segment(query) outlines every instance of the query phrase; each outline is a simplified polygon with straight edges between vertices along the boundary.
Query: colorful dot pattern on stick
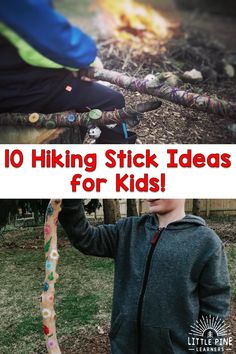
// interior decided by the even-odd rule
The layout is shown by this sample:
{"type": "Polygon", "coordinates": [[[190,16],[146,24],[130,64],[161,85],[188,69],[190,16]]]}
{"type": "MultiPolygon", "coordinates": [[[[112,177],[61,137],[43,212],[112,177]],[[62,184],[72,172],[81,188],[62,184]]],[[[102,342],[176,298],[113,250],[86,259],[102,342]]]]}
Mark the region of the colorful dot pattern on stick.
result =
{"type": "Polygon", "coordinates": [[[76,115],[74,114],[68,114],[67,119],[68,122],[73,123],[76,121],[76,115]]]}
{"type": "Polygon", "coordinates": [[[51,311],[50,310],[45,308],[45,309],[42,310],[42,314],[43,318],[50,318],[51,316],[51,311]]]}
{"type": "Polygon", "coordinates": [[[30,114],[29,118],[29,122],[32,123],[36,123],[39,119],[39,114],[37,113],[33,113],[31,114],[30,114]]]}
{"type": "Polygon", "coordinates": [[[46,267],[46,271],[50,271],[54,270],[54,263],[51,261],[47,260],[46,262],[45,269],[46,267]]]}
{"type": "Polygon", "coordinates": [[[55,280],[54,279],[54,276],[52,271],[48,277],[48,280],[51,281],[55,280]]]}
{"type": "Polygon", "coordinates": [[[45,236],[50,236],[51,232],[51,226],[50,225],[46,223],[44,226],[44,232],[45,236]]]}
{"type": "Polygon", "coordinates": [[[45,335],[49,335],[50,332],[48,327],[45,325],[44,324],[43,329],[45,335]]]}
{"type": "Polygon", "coordinates": [[[45,128],[49,129],[53,129],[56,128],[56,122],[52,120],[48,121],[46,121],[45,124],[45,128]]]}
{"type": "Polygon", "coordinates": [[[52,302],[54,300],[54,296],[53,295],[49,295],[47,299],[48,301],[52,302]]]}
{"type": "Polygon", "coordinates": [[[94,120],[99,119],[102,117],[102,111],[98,109],[94,109],[90,111],[89,114],[89,118],[94,120]]]}
{"type": "Polygon", "coordinates": [[[51,216],[53,214],[54,210],[51,204],[52,203],[50,203],[47,208],[46,212],[47,216],[51,216]]]}
{"type": "Polygon", "coordinates": [[[50,258],[54,260],[57,260],[59,258],[59,254],[58,254],[57,250],[52,250],[50,254],[50,258]]]}
{"type": "Polygon", "coordinates": [[[54,348],[55,346],[55,341],[53,339],[49,339],[48,342],[48,347],[50,348],[54,348]]]}
{"type": "Polygon", "coordinates": [[[49,251],[51,243],[52,237],[51,237],[49,241],[47,241],[44,247],[45,254],[46,253],[49,251]]]}
{"type": "Polygon", "coordinates": [[[49,285],[46,281],[44,284],[43,290],[46,292],[49,290],[49,285]]]}
{"type": "Polygon", "coordinates": [[[58,274],[56,272],[56,268],[59,257],[57,249],[57,226],[58,214],[60,210],[61,200],[52,200],[47,208],[44,229],[44,237],[45,267],[45,279],[43,289],[43,293],[41,297],[41,309],[43,320],[43,332],[45,336],[47,350],[49,354],[61,354],[57,339],[56,330],[56,326],[55,322],[56,316],[54,309],[54,304],[55,284],[58,278],[58,274]]]}

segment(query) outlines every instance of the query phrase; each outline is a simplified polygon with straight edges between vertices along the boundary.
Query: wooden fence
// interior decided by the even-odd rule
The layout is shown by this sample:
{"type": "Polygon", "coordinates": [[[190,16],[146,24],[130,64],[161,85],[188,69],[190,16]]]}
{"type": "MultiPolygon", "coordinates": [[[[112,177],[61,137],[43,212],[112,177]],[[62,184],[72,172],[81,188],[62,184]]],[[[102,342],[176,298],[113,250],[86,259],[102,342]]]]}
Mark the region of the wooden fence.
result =
{"type": "MultiPolygon", "coordinates": [[[[216,216],[236,216],[236,199],[200,199],[200,205],[201,215],[205,217],[216,216]]],[[[145,200],[140,199],[136,201],[137,205],[137,208],[139,215],[146,213],[148,210],[145,200]]],[[[126,200],[122,199],[120,202],[120,206],[121,216],[124,217],[126,216],[126,200]]],[[[194,200],[190,199],[186,201],[186,211],[188,214],[192,212],[193,201],[194,200]]],[[[103,211],[101,207],[96,213],[97,218],[103,217],[103,211]]],[[[90,217],[94,217],[93,213],[90,217]]]]}
{"type": "MultiPolygon", "coordinates": [[[[209,217],[210,216],[215,216],[213,215],[219,216],[236,215],[236,199],[201,199],[200,201],[200,205],[201,215],[209,217]]],[[[187,212],[191,212],[193,203],[192,199],[186,201],[186,210],[187,212]]]]}

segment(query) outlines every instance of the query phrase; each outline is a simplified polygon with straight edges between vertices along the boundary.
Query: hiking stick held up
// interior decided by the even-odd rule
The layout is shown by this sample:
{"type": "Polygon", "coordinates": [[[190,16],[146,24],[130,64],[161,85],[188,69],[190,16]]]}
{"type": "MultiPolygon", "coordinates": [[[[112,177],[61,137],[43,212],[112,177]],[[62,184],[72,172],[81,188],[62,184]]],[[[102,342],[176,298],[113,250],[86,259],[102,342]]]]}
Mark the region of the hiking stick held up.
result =
{"type": "Polygon", "coordinates": [[[43,288],[43,292],[41,296],[41,311],[43,319],[43,329],[45,337],[47,350],[49,354],[61,354],[57,338],[56,327],[56,315],[54,307],[55,295],[55,284],[59,277],[56,271],[56,269],[59,257],[57,246],[57,233],[58,215],[61,209],[61,204],[62,200],[51,200],[47,208],[46,213],[44,228],[44,242],[45,266],[45,278],[43,288]]]}

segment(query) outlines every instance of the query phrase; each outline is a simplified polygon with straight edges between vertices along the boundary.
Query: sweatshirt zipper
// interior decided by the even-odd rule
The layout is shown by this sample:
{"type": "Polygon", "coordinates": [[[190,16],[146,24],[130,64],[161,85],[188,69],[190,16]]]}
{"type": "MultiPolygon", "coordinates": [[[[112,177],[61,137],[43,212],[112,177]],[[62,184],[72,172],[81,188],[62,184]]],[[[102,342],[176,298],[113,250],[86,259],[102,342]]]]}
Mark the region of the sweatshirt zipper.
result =
{"type": "Polygon", "coordinates": [[[139,299],[138,304],[137,319],[138,339],[138,354],[142,353],[141,352],[141,324],[142,310],[144,297],[147,285],[147,283],[149,275],[151,262],[153,255],[154,251],[159,240],[162,232],[163,232],[164,228],[159,228],[155,234],[154,235],[151,241],[151,247],[150,247],[146,263],[144,276],[141,293],[139,299]]]}

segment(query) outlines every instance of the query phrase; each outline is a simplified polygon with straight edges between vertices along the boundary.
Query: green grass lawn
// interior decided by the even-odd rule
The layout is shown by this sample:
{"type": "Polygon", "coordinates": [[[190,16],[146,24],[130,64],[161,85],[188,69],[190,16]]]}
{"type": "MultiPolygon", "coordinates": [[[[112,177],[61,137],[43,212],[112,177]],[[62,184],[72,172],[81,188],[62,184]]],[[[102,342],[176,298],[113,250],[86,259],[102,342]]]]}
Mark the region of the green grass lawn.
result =
{"type": "Polygon", "coordinates": [[[230,270],[231,286],[232,295],[236,300],[236,244],[231,244],[226,247],[226,251],[228,260],[229,272],[230,270]]]}
{"type": "MultiPolygon", "coordinates": [[[[43,283],[44,277],[44,255],[42,249],[19,249],[1,248],[0,253],[0,315],[0,354],[20,354],[45,353],[40,310],[40,297],[41,291],[40,287],[43,283]]],[[[110,260],[84,256],[70,246],[66,246],[60,250],[60,262],[58,266],[59,281],[56,287],[56,311],[58,316],[57,329],[59,338],[66,337],[85,325],[90,326],[97,324],[103,324],[109,321],[111,308],[113,275],[113,262],[110,260]]],[[[230,245],[226,248],[231,276],[232,290],[234,297],[236,297],[236,245],[230,245]]]]}

